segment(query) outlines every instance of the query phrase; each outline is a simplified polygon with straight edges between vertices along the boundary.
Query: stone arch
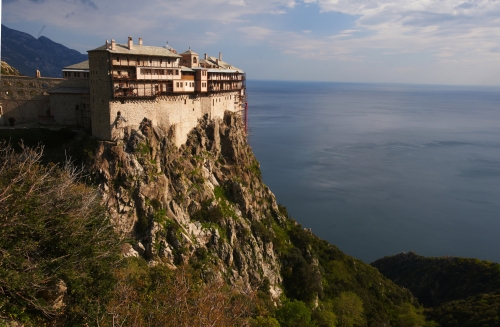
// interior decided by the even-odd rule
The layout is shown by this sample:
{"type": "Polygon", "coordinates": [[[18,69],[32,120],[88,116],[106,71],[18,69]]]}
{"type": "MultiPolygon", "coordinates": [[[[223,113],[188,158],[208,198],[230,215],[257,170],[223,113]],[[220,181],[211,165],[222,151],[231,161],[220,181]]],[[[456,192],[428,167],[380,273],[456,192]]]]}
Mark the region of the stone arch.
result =
{"type": "Polygon", "coordinates": [[[16,85],[18,87],[24,87],[24,84],[21,82],[17,82],[16,85]]]}

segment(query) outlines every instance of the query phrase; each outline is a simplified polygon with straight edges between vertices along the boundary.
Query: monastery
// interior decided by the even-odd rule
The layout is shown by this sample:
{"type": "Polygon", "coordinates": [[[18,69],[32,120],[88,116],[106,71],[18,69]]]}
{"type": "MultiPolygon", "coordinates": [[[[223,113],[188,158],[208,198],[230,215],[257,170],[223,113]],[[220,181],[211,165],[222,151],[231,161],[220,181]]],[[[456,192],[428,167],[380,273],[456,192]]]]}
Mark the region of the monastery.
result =
{"type": "Polygon", "coordinates": [[[44,78],[37,72],[36,77],[2,76],[0,88],[0,124],[8,126],[26,123],[56,124],[82,127],[98,138],[104,140],[117,140],[132,129],[136,129],[144,118],[152,120],[153,124],[167,130],[178,147],[187,141],[187,135],[197,124],[199,119],[205,116],[210,118],[223,117],[225,111],[240,112],[246,109],[245,72],[223,61],[221,52],[217,58],[205,55],[201,58],[191,49],[179,54],[170,46],[160,47],[143,45],[142,37],[138,39],[138,44],[134,44],[131,36],[126,44],[118,44],[113,40],[100,47],[88,51],[88,61],[65,67],[62,72],[64,78],[44,78]]]}

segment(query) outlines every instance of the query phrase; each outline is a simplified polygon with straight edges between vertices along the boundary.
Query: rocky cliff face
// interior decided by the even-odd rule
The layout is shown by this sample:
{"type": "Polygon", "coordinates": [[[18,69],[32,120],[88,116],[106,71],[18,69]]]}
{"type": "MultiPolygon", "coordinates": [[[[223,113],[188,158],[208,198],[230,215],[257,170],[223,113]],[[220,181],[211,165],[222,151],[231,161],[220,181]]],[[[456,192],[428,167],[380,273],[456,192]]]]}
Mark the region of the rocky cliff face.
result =
{"type": "Polygon", "coordinates": [[[117,230],[132,241],[123,248],[125,256],[141,256],[149,260],[150,265],[161,263],[173,266],[191,261],[206,262],[217,265],[231,284],[241,289],[258,287],[264,283],[270,282],[270,293],[276,300],[281,293],[280,264],[272,242],[265,235],[274,231],[262,232],[262,221],[271,219],[278,223],[287,220],[280,213],[274,196],[267,186],[262,183],[259,165],[247,143],[241,118],[227,112],[223,120],[209,120],[206,116],[189,135],[187,143],[180,148],[173,146],[165,132],[154,126],[145,118],[139,129],[126,133],[122,141],[115,144],[101,142],[94,156],[93,171],[103,193],[104,201],[110,212],[117,230]]]}

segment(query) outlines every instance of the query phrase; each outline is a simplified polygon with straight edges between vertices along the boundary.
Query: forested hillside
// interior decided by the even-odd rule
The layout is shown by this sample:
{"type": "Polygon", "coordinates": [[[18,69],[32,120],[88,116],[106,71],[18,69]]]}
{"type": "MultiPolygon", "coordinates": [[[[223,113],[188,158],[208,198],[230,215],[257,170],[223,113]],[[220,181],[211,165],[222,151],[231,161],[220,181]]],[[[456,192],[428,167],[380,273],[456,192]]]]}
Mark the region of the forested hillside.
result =
{"type": "Polygon", "coordinates": [[[372,265],[378,269],[387,277],[399,285],[409,289],[426,308],[426,315],[437,322],[443,327],[448,326],[500,326],[500,264],[476,259],[450,257],[428,258],[409,252],[377,260],[372,265]]]}

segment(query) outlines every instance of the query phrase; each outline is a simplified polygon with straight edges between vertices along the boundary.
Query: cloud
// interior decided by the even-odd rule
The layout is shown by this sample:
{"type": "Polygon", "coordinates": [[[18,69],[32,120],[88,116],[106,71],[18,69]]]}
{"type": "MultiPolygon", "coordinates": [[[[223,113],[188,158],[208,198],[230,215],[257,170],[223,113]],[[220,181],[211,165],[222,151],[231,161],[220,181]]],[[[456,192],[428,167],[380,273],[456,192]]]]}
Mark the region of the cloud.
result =
{"type": "Polygon", "coordinates": [[[92,8],[97,10],[98,8],[93,1],[89,0],[81,0],[81,3],[92,8]]]}
{"type": "Polygon", "coordinates": [[[500,66],[499,46],[500,38],[500,1],[490,0],[267,0],[199,0],[108,0],[104,1],[86,0],[3,0],[3,22],[29,22],[36,26],[34,33],[44,24],[50,25],[50,31],[63,30],[68,34],[89,35],[93,37],[79,42],[83,44],[94,44],[96,39],[102,41],[113,38],[124,43],[127,35],[142,36],[147,44],[162,45],[167,39],[174,45],[199,47],[206,46],[216,48],[251,44],[265,51],[272,50],[283,55],[282,59],[297,60],[307,59],[325,65],[335,62],[355,62],[378,67],[396,65],[398,60],[403,62],[398,71],[411,71],[410,67],[428,62],[429,67],[435,64],[454,66],[449,71],[457,70],[456,65],[500,66]]]}

